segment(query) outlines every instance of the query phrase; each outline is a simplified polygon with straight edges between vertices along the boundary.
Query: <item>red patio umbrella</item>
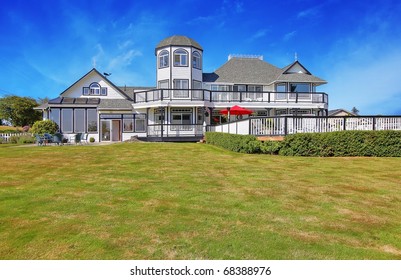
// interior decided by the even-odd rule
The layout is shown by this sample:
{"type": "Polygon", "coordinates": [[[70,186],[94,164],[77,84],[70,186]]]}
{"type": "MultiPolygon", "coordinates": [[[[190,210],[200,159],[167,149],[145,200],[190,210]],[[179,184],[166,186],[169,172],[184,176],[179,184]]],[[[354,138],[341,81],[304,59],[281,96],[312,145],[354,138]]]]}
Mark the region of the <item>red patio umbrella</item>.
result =
{"type": "Polygon", "coordinates": [[[231,115],[249,115],[253,113],[253,111],[248,109],[246,109],[237,105],[236,105],[228,109],[229,108],[221,110],[220,109],[220,114],[226,115],[230,114],[231,115]]]}

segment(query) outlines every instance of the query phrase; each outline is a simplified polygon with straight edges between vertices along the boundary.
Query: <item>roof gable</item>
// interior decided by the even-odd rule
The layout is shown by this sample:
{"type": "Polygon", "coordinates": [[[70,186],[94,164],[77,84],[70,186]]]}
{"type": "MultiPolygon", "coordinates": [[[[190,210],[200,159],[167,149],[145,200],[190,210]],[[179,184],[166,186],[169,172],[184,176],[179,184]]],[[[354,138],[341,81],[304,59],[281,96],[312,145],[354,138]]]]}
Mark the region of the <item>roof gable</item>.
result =
{"type": "Polygon", "coordinates": [[[116,86],[109,80],[97,70],[93,68],[69,87],[60,94],[60,97],[72,97],[77,98],[82,97],[82,88],[87,87],[93,82],[99,83],[103,87],[108,87],[108,96],[94,96],[100,98],[111,98],[126,99],[130,100],[130,97],[126,94],[118,87],[116,86]]]}
{"type": "Polygon", "coordinates": [[[278,75],[275,81],[276,83],[283,82],[296,82],[313,83],[317,85],[325,84],[328,83],[324,80],[311,74],[299,61],[296,61],[291,64],[281,69],[281,74],[278,75]]]}
{"type": "Polygon", "coordinates": [[[295,61],[295,62],[283,68],[283,74],[294,74],[292,73],[306,74],[311,75],[311,74],[299,61],[295,61]]]}

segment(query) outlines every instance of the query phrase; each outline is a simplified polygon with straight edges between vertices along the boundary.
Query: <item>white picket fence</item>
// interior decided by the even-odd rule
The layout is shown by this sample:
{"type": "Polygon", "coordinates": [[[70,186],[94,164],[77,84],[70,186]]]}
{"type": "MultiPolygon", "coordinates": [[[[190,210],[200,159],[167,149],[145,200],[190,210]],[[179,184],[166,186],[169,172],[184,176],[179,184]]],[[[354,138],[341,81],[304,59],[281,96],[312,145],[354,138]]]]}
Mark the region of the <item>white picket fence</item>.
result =
{"type": "Polygon", "coordinates": [[[30,133],[0,133],[0,142],[8,142],[10,138],[10,137],[15,136],[32,136],[32,134],[30,133]]]}

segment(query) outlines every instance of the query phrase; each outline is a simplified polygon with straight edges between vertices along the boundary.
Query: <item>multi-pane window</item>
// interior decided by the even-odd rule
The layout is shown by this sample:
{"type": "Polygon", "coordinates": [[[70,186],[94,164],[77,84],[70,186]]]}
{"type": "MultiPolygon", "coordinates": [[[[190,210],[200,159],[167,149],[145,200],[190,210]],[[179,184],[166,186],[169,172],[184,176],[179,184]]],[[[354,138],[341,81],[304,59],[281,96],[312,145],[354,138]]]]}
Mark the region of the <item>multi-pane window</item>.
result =
{"type": "Polygon", "coordinates": [[[85,132],[85,109],[75,109],[74,112],[74,132],[76,133],[80,133],[85,132]]]}
{"type": "Polygon", "coordinates": [[[169,87],[169,80],[161,80],[163,81],[159,81],[158,84],[159,88],[162,89],[168,89],[169,87]]]}
{"type": "Polygon", "coordinates": [[[193,80],[193,89],[202,89],[202,82],[195,80],[193,80]]]}
{"type": "Polygon", "coordinates": [[[61,115],[61,129],[62,133],[72,133],[73,131],[73,109],[63,109],[61,115]]]}
{"type": "Polygon", "coordinates": [[[195,80],[193,80],[193,84],[192,87],[193,89],[192,94],[192,98],[197,99],[203,99],[203,91],[201,90],[202,88],[202,82],[195,80]]]}
{"type": "Polygon", "coordinates": [[[263,92],[263,87],[261,86],[249,85],[248,88],[248,93],[246,97],[252,101],[262,101],[263,97],[263,95],[262,90],[263,92]]]}
{"type": "Polygon", "coordinates": [[[181,108],[179,109],[172,109],[171,112],[171,122],[174,126],[171,127],[172,130],[191,130],[192,128],[191,123],[192,125],[192,109],[188,108],[181,108]]]}
{"type": "Polygon", "coordinates": [[[298,99],[307,99],[311,97],[310,93],[309,95],[310,89],[310,84],[306,83],[291,83],[290,86],[290,93],[291,91],[290,97],[292,98],[296,98],[296,94],[293,93],[299,93],[298,95],[298,99]]]}
{"type": "Polygon", "coordinates": [[[192,55],[192,63],[194,68],[201,69],[202,65],[201,67],[201,56],[199,52],[195,51],[194,51],[192,55]]]}
{"type": "Polygon", "coordinates": [[[189,85],[188,80],[176,79],[174,81],[174,86],[173,97],[176,98],[188,98],[189,96],[189,90],[188,92],[189,85]]]}
{"type": "Polygon", "coordinates": [[[60,109],[51,109],[50,114],[50,120],[51,120],[57,124],[60,130],[61,127],[60,126],[60,109]]]}
{"type": "Polygon", "coordinates": [[[101,95],[106,96],[107,94],[107,87],[102,87],[99,85],[100,84],[95,82],[89,85],[91,86],[88,87],[83,87],[83,95],[101,95]]]}
{"type": "Polygon", "coordinates": [[[146,115],[144,114],[137,114],[139,115],[135,115],[135,132],[145,132],[146,130],[146,115]]]}
{"type": "Polygon", "coordinates": [[[124,119],[123,122],[123,131],[126,132],[133,132],[134,128],[134,120],[132,119],[124,119]]]}
{"type": "Polygon", "coordinates": [[[183,49],[179,49],[174,52],[174,66],[188,66],[188,53],[183,49]]]}
{"type": "Polygon", "coordinates": [[[98,128],[98,121],[97,110],[95,109],[87,109],[87,131],[90,132],[97,132],[98,128]]]}
{"type": "Polygon", "coordinates": [[[160,52],[159,57],[159,68],[162,68],[169,67],[169,52],[165,50],[164,50],[160,52]]]}
{"type": "Polygon", "coordinates": [[[284,83],[280,84],[277,84],[276,87],[276,99],[279,100],[286,99],[286,91],[287,93],[286,84],[284,83]]]}
{"type": "Polygon", "coordinates": [[[97,83],[92,83],[89,88],[90,92],[90,95],[100,95],[100,88],[101,88],[99,84],[97,83]]]}

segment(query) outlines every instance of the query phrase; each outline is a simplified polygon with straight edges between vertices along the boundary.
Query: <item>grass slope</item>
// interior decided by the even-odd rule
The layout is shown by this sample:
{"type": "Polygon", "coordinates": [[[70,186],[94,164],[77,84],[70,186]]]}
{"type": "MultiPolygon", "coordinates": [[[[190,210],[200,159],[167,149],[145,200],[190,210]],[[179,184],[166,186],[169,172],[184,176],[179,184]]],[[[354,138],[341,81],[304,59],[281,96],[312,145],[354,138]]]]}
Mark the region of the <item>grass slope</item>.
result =
{"type": "Polygon", "coordinates": [[[303,158],[238,154],[207,145],[197,144],[134,143],[105,146],[20,147],[0,146],[0,259],[401,259],[401,158],[303,158]]]}

